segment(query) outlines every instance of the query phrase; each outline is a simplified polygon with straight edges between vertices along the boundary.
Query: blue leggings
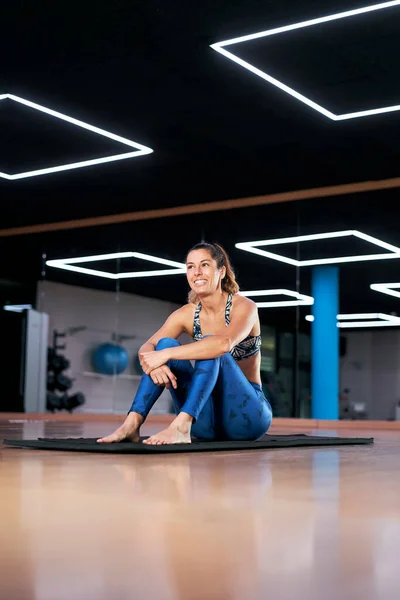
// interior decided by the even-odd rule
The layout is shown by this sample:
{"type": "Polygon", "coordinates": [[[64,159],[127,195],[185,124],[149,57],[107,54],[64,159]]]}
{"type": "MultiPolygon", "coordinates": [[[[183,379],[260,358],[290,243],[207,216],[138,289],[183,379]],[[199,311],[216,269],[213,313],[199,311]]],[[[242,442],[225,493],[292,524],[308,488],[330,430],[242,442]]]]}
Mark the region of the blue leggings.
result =
{"type": "MultiPolygon", "coordinates": [[[[196,360],[194,368],[189,360],[171,360],[167,364],[177,378],[177,389],[170,388],[176,414],[183,411],[194,418],[191,430],[192,435],[198,439],[209,440],[256,440],[263,436],[269,429],[272,419],[272,409],[259,384],[249,382],[231,355],[227,353],[215,359],[196,360]]],[[[146,418],[152,407],[163,391],[163,386],[156,385],[149,375],[144,374],[130,409],[146,418]]],[[[161,350],[180,345],[176,339],[164,338],[159,340],[155,350],[161,350]]]]}

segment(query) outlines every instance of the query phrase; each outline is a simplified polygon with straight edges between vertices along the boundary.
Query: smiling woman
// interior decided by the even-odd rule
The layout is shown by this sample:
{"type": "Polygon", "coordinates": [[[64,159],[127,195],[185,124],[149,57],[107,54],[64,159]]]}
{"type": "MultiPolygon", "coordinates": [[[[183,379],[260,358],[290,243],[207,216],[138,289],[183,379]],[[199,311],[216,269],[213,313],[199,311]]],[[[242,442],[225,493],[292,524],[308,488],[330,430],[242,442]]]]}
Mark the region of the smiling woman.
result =
{"type": "MultiPolygon", "coordinates": [[[[210,269],[211,264],[210,257],[215,261],[218,269],[223,270],[223,276],[221,279],[221,286],[222,290],[235,295],[239,290],[239,286],[236,281],[234,272],[227,255],[225,251],[220,245],[216,244],[199,243],[192,248],[188,255],[186,262],[188,278],[192,277],[194,285],[189,292],[188,299],[189,303],[195,303],[199,301],[199,297],[196,292],[210,280],[207,276],[207,269],[210,269]],[[196,257],[191,255],[196,251],[203,251],[206,250],[206,258],[201,258],[200,263],[202,268],[200,275],[204,275],[203,279],[199,279],[196,269],[196,264],[191,260],[189,260],[189,254],[191,259],[196,257]]],[[[200,254],[200,257],[205,255],[200,254]]]]}
{"type": "Polygon", "coordinates": [[[198,439],[213,440],[254,440],[263,436],[269,429],[272,419],[271,407],[262,390],[260,375],[260,350],[261,344],[260,325],[256,303],[238,294],[239,288],[229,259],[224,249],[219,244],[199,243],[188,252],[186,261],[187,277],[190,288],[188,303],[170,315],[164,324],[139,350],[139,358],[144,373],[139,387],[125,421],[114,433],[97,441],[102,443],[117,442],[124,440],[140,441],[140,428],[165,386],[170,390],[177,416],[167,429],[147,439],[142,443],[153,444],[190,443],[192,435],[198,439]],[[190,335],[196,343],[180,344],[177,339],[183,333],[190,335]]]}

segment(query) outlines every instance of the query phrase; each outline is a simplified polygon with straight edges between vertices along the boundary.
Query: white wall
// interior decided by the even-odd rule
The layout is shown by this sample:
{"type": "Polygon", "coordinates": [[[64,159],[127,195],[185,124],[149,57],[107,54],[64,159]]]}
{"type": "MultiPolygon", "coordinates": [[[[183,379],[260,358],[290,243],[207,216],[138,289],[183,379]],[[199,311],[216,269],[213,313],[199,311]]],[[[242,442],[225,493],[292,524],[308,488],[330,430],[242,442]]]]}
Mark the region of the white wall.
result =
{"type": "MultiPolygon", "coordinates": [[[[39,283],[37,309],[49,315],[49,346],[53,343],[52,338],[54,328],[60,332],[69,331],[65,338],[60,339],[59,343],[65,343],[66,349],[61,351],[72,363],[66,374],[75,379],[73,388],[67,393],[83,392],[86,398],[86,404],[75,412],[108,412],[127,413],[141,377],[135,372],[134,359],[141,344],[162,325],[165,320],[179,305],[125,293],[115,293],[45,281],[39,283]],[[133,337],[119,342],[128,351],[130,362],[126,371],[120,376],[100,376],[93,373],[91,358],[94,349],[101,343],[112,341],[111,335],[115,331],[120,334],[133,337]],[[75,333],[69,330],[85,326],[86,329],[75,333]],[[136,377],[131,380],[125,376],[136,377]]],[[[151,412],[169,412],[170,404],[170,393],[166,389],[151,412]]]]}
{"type": "Polygon", "coordinates": [[[342,333],[347,339],[347,355],[341,359],[341,376],[340,389],[341,393],[347,388],[351,391],[348,395],[351,402],[366,402],[368,419],[385,420],[395,418],[395,405],[400,399],[400,331],[396,329],[383,329],[378,330],[373,329],[342,333]]]}

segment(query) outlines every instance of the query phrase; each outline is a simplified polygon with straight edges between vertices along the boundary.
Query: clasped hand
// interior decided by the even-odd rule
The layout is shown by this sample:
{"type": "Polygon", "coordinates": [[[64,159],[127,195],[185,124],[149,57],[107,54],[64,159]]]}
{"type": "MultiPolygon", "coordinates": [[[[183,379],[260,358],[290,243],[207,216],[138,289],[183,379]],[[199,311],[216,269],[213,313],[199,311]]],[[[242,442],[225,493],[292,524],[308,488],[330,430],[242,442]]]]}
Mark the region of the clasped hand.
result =
{"type": "Polygon", "coordinates": [[[153,370],[164,365],[168,361],[168,357],[162,349],[161,351],[155,351],[145,352],[139,353],[139,358],[141,366],[144,372],[149,375],[153,370]]]}
{"type": "Polygon", "coordinates": [[[172,372],[166,364],[162,366],[157,368],[151,371],[149,375],[155,384],[161,386],[165,386],[168,390],[172,386],[175,390],[177,387],[177,378],[172,372]]]}
{"type": "Polygon", "coordinates": [[[177,379],[170,369],[165,363],[167,362],[168,358],[162,351],[153,351],[149,352],[140,353],[139,356],[140,363],[144,373],[150,376],[155,384],[165,386],[168,390],[172,384],[173,389],[177,389],[177,379]]]}

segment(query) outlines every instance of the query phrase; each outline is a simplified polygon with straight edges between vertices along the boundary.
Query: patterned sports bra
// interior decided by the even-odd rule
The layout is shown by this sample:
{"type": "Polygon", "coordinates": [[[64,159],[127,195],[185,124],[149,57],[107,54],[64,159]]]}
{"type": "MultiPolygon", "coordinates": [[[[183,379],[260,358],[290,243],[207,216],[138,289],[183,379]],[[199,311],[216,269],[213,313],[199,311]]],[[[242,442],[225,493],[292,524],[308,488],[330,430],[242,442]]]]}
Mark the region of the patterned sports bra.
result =
{"type": "MultiPolygon", "coordinates": [[[[261,335],[255,336],[251,336],[249,335],[231,350],[230,352],[233,358],[237,361],[256,355],[260,351],[261,341],[261,335]]],[[[200,322],[200,311],[202,307],[201,301],[196,308],[194,315],[193,338],[197,341],[203,338],[200,322]]],[[[230,325],[230,313],[232,305],[232,294],[229,294],[228,297],[225,310],[225,318],[226,326],[230,325]]]]}

